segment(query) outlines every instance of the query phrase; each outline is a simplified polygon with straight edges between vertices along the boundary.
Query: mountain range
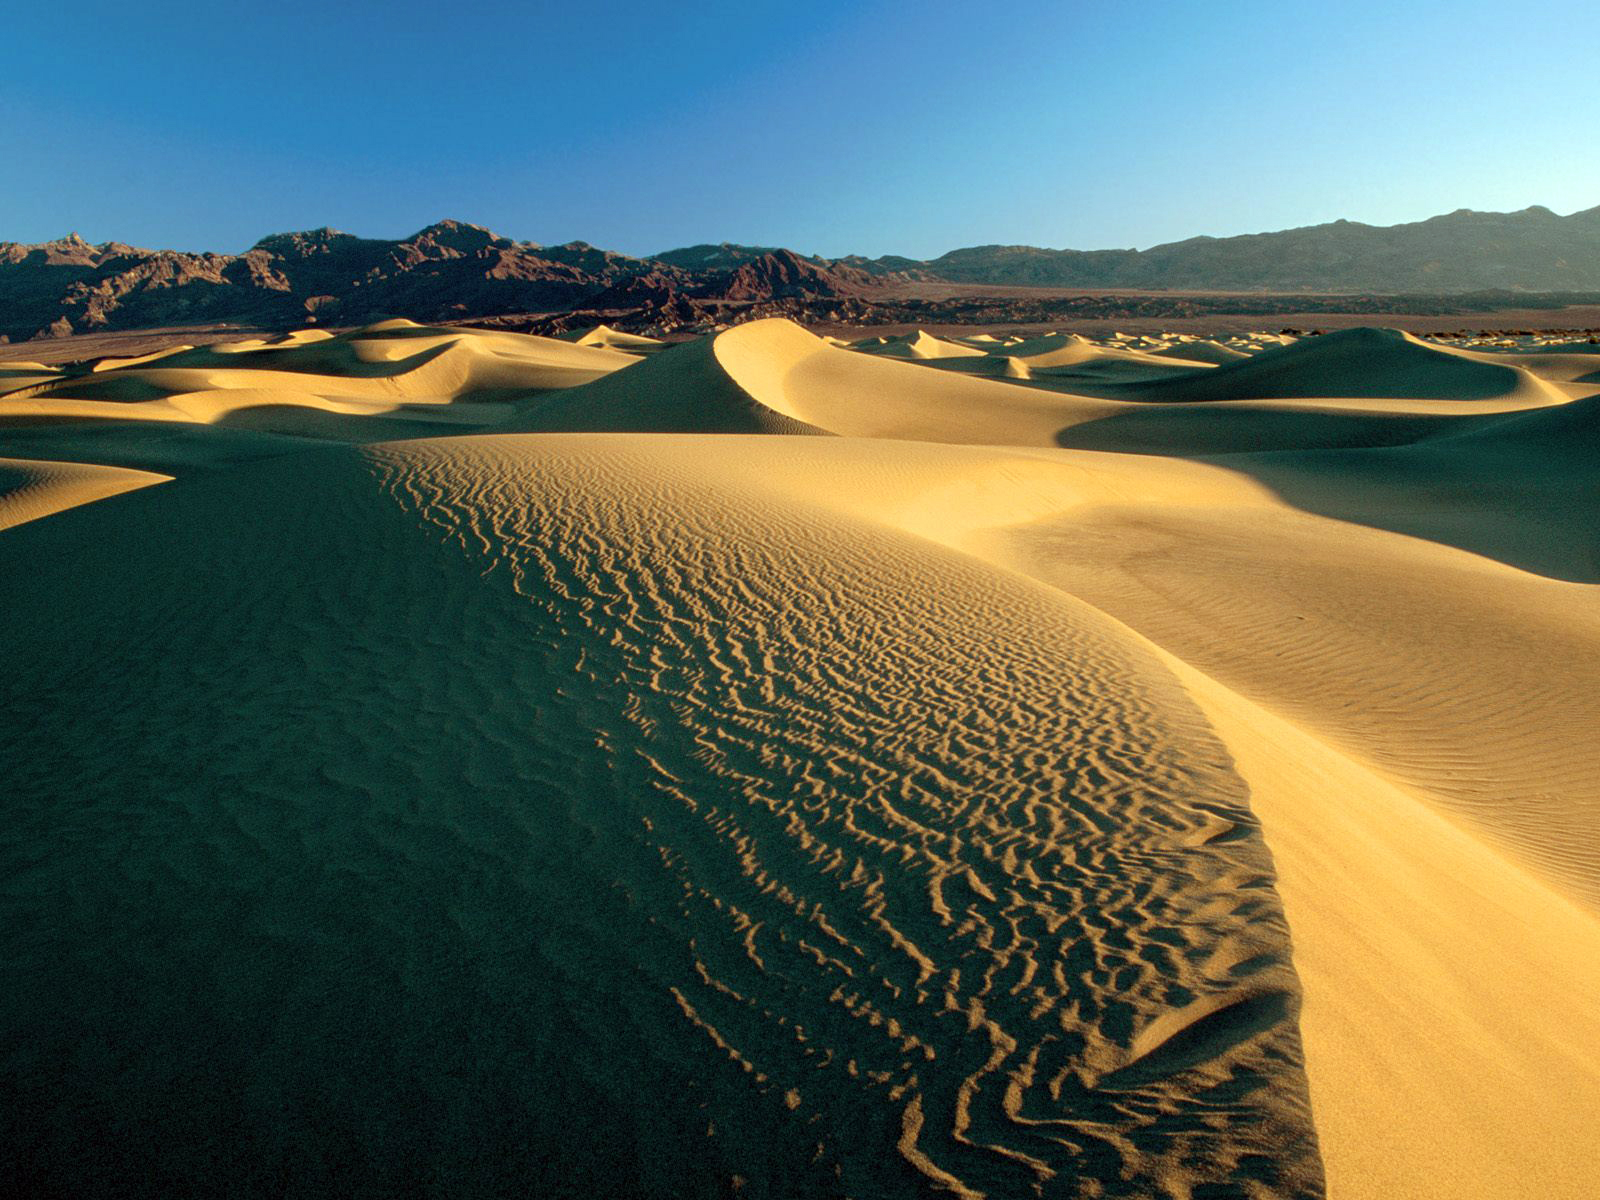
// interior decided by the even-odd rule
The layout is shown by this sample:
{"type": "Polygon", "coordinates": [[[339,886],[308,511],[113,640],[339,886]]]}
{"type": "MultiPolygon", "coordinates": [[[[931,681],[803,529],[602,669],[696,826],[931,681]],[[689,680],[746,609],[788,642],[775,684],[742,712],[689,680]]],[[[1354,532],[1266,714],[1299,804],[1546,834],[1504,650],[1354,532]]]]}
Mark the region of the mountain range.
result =
{"type": "Polygon", "coordinates": [[[928,261],[895,256],[827,259],[775,247],[701,244],[637,258],[577,242],[548,246],[505,238],[479,226],[447,219],[400,240],[363,238],[329,229],[271,235],[241,254],[151,251],[116,242],[90,244],[75,234],[43,244],[0,243],[0,335],[10,341],[88,332],[214,323],[283,327],[313,323],[348,325],[395,315],[438,322],[536,313],[556,321],[616,312],[643,314],[657,330],[705,324],[727,310],[753,315],[824,301],[830,318],[848,321],[919,283],[1092,290],[1339,293],[1444,295],[1479,291],[1600,292],[1600,206],[1563,217],[1537,205],[1514,213],[1456,212],[1409,224],[1381,227],[1346,221],[1228,238],[1199,237],[1148,248],[1081,251],[993,245],[955,250],[928,261]]]}

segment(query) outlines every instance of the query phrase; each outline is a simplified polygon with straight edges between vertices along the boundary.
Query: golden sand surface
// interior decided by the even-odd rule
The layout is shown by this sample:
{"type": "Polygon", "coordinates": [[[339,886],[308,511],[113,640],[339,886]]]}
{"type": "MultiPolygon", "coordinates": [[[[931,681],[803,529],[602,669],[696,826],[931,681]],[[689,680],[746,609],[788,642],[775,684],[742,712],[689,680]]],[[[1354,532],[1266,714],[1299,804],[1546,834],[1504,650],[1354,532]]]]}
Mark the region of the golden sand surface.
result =
{"type": "Polygon", "coordinates": [[[906,335],[847,344],[771,319],[671,347],[603,327],[565,340],[393,322],[67,364],[8,363],[0,387],[0,744],[6,748],[0,1081],[14,1098],[0,1121],[23,1187],[82,1195],[170,1194],[223,1171],[241,1195],[362,1183],[372,1194],[1111,1197],[1589,1197],[1600,1099],[1600,353],[1560,337],[1464,345],[1371,328],[1326,334],[906,335]]]}

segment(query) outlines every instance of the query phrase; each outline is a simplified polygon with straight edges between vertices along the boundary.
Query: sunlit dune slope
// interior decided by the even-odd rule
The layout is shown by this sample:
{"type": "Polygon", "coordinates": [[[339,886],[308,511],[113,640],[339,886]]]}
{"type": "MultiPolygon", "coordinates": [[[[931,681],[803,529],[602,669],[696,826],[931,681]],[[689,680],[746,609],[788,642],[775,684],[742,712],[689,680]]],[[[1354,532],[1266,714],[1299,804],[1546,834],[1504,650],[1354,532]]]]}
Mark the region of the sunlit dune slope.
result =
{"type": "Polygon", "coordinates": [[[1179,672],[1229,747],[1274,852],[1280,890],[1295,939],[1294,960],[1306,994],[1301,1019],[1313,1108],[1330,1196],[1381,1199],[1411,1195],[1466,1197],[1585,1197],[1594,1185],[1589,1133],[1600,1118],[1600,1017],[1591,1000],[1600,988],[1600,924],[1593,911],[1574,906],[1486,843],[1296,725],[1179,665],[1179,672]]]}
{"type": "Polygon", "coordinates": [[[1586,732],[1600,722],[1600,614],[1593,587],[1546,578],[1443,545],[1305,515],[1285,505],[1172,504],[1149,496],[1030,525],[1017,535],[1034,569],[1132,625],[1157,643],[1243,694],[1259,700],[1469,819],[1556,883],[1600,907],[1600,786],[1586,732]]]}
{"type": "Polygon", "coordinates": [[[107,466],[32,460],[0,459],[0,530],[80,505],[167,480],[168,476],[141,471],[107,466]]]}

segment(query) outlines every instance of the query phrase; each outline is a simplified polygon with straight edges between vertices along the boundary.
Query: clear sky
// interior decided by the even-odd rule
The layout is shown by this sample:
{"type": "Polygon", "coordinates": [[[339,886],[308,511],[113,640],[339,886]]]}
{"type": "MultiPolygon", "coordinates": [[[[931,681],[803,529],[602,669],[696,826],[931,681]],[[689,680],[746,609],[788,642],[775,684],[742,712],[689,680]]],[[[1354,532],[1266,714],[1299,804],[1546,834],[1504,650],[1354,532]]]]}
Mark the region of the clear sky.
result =
{"type": "Polygon", "coordinates": [[[181,249],[241,250],[268,232],[328,225],[369,236],[400,236],[447,215],[547,244],[577,238],[634,254],[722,239],[788,246],[803,252],[930,255],[987,241],[1098,249],[1288,227],[1343,217],[1386,225],[1451,210],[1547,206],[1563,213],[1600,204],[1600,73],[1594,0],[1387,2],[946,3],[881,0],[669,4],[448,2],[26,0],[8,7],[0,97],[0,240],[41,241],[66,233],[181,249]]]}

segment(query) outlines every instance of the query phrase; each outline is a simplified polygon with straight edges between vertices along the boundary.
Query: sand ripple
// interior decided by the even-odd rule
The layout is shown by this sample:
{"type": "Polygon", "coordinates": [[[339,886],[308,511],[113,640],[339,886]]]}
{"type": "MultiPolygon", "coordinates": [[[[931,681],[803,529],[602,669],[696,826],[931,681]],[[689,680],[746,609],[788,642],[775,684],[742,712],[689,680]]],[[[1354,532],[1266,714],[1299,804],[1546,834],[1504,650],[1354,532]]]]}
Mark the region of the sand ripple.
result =
{"type": "Polygon", "coordinates": [[[263,463],[177,484],[162,503],[88,507],[10,535],[7,561],[44,564],[30,580],[5,573],[4,604],[41,631],[8,673],[3,736],[18,752],[4,856],[14,920],[0,946],[18,986],[3,1001],[6,1080],[29,1093],[28,1120],[5,1129],[30,1169],[95,1182],[185,1178],[219,1145],[244,1146],[241,1186],[359,1176],[377,1189],[683,1195],[740,1186],[746,1194],[1314,1195],[1321,1191],[1294,1016],[1299,996],[1267,851],[1225,751],[1170,673],[1086,604],[895,530],[701,477],[624,439],[527,437],[429,442],[263,463]],[[94,597],[71,630],[49,622],[54,538],[85,547],[70,572],[94,597]],[[183,533],[220,520],[229,535],[194,545],[183,533]]]}

